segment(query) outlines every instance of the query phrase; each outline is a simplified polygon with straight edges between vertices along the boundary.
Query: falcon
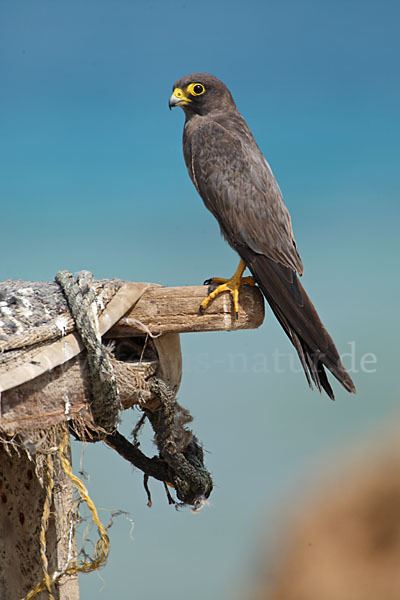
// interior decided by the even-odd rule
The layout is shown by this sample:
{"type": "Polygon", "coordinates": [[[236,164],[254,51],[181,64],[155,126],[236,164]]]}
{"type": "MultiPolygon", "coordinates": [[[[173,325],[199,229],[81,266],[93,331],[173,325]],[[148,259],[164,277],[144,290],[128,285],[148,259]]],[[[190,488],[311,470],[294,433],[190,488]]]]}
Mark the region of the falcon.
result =
{"type": "Polygon", "coordinates": [[[200,313],[205,311],[210,302],[219,294],[228,291],[232,297],[236,318],[239,310],[238,297],[240,285],[257,283],[282,327],[296,349],[310,387],[314,384],[319,391],[324,390],[333,401],[334,395],[326,374],[325,367],[334,375],[347,391],[355,393],[355,386],[342,364],[334,342],[326,330],[298,278],[303,274],[303,266],[294,238],[290,215],[284,203],[280,189],[270,168],[245,121],[239,112],[228,88],[215,76],[205,73],[194,73],[181,78],[174,84],[168,107],[181,107],[186,116],[183,133],[183,153],[189,175],[206,207],[218,221],[223,236],[240,257],[239,267],[230,279],[212,278],[205,284],[219,284],[201,304],[200,313]],[[246,267],[251,271],[253,277],[242,277],[246,267]]]}

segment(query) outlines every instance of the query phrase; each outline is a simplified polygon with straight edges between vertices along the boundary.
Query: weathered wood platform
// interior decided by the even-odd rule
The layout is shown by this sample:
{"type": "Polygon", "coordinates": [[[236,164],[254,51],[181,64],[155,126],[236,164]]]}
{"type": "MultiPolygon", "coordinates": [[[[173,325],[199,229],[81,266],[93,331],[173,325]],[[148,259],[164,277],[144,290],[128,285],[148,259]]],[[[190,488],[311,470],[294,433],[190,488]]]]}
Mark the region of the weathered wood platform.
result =
{"type": "MultiPolygon", "coordinates": [[[[49,572],[62,570],[75,554],[72,483],[60,467],[57,456],[58,426],[76,418],[90,422],[91,388],[84,349],[63,295],[55,282],[0,282],[0,433],[4,440],[12,440],[7,446],[0,446],[0,556],[4,556],[0,566],[0,597],[20,599],[41,579],[42,571],[39,538],[40,523],[46,495],[43,486],[47,474],[40,467],[49,452],[54,458],[54,492],[52,497],[51,520],[46,534],[49,572]],[[45,434],[48,430],[52,432],[51,445],[45,434]],[[13,450],[13,442],[20,452],[13,450]]],[[[109,350],[119,390],[122,409],[139,403],[150,410],[155,409],[146,381],[154,375],[164,380],[176,391],[179,387],[182,368],[179,334],[186,332],[228,331],[256,328],[262,323],[264,316],[264,301],[259,289],[243,285],[239,295],[240,313],[236,321],[229,294],[220,295],[202,316],[198,307],[209,291],[207,286],[180,287],[164,287],[152,284],[139,284],[110,280],[96,283],[97,302],[92,305],[97,313],[100,333],[109,350]]],[[[79,600],[77,575],[65,575],[52,590],[55,600],[79,600]]],[[[48,598],[47,592],[40,592],[35,598],[48,598]]]]}

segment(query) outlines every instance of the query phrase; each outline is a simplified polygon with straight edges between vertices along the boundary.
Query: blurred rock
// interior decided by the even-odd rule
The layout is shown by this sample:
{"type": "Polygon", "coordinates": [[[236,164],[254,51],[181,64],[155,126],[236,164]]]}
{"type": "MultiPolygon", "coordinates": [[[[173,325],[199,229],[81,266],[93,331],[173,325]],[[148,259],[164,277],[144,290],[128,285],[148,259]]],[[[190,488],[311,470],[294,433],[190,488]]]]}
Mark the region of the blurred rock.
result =
{"type": "Polygon", "coordinates": [[[262,590],[253,596],[254,600],[400,600],[400,443],[387,442],[384,449],[357,453],[350,467],[345,467],[341,476],[332,475],[333,480],[312,502],[302,503],[304,516],[298,517],[292,531],[286,533],[285,547],[277,559],[267,562],[268,574],[263,576],[262,590]]]}

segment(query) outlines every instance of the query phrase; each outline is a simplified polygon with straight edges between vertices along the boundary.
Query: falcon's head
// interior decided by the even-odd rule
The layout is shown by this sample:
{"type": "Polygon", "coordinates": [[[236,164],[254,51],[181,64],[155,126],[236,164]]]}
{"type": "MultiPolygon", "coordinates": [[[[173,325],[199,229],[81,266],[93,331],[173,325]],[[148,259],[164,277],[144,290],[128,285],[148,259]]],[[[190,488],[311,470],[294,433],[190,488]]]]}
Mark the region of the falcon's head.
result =
{"type": "Polygon", "coordinates": [[[216,111],[232,110],[235,106],[234,100],[225,84],[213,75],[205,73],[194,73],[186,76],[178,80],[173,87],[173,92],[169,101],[169,107],[181,106],[188,117],[194,114],[198,114],[204,116],[211,112],[216,111]]]}

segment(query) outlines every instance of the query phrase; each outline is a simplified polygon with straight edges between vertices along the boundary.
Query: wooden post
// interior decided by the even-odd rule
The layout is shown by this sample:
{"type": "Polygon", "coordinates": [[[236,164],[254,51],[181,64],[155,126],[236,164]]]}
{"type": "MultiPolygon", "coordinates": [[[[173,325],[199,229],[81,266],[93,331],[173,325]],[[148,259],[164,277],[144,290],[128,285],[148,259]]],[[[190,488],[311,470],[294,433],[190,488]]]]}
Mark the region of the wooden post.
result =
{"type": "MultiPolygon", "coordinates": [[[[45,500],[45,492],[39,471],[41,466],[31,460],[25,450],[14,451],[9,445],[9,454],[4,445],[0,447],[0,558],[0,598],[20,600],[43,578],[39,536],[45,500]]],[[[51,516],[46,536],[48,570],[50,574],[57,569],[62,569],[71,558],[71,554],[75,552],[75,525],[73,519],[73,492],[70,480],[66,476],[55,453],[53,460],[54,472],[53,502],[51,508],[51,516]]],[[[79,591],[77,575],[69,575],[63,577],[52,590],[55,600],[79,600],[79,591]]],[[[49,599],[46,592],[41,592],[35,597],[41,600],[49,599]]]]}

